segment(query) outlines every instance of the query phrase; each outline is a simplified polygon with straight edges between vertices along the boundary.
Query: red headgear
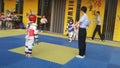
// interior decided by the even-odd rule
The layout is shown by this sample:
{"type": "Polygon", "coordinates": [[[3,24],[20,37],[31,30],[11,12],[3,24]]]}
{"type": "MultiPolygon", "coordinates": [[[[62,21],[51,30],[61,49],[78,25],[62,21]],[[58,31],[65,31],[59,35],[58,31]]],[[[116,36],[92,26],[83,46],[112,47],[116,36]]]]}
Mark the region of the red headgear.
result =
{"type": "Polygon", "coordinates": [[[36,20],[36,15],[32,14],[29,15],[29,20],[34,22],[35,24],[36,20]]]}

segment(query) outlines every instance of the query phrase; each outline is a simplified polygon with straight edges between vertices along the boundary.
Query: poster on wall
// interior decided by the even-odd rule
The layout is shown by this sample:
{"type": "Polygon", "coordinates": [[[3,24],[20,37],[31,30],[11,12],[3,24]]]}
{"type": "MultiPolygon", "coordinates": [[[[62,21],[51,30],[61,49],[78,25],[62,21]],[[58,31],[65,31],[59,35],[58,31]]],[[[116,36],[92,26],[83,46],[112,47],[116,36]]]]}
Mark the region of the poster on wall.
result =
{"type": "Polygon", "coordinates": [[[103,0],[82,0],[82,4],[83,6],[87,6],[88,8],[88,12],[92,11],[94,15],[94,11],[99,10],[101,10],[101,8],[104,8],[105,1],[103,0]]]}
{"type": "Polygon", "coordinates": [[[92,11],[93,8],[100,8],[102,4],[102,1],[101,3],[102,0],[90,0],[88,1],[89,5],[89,11],[92,11]]]}

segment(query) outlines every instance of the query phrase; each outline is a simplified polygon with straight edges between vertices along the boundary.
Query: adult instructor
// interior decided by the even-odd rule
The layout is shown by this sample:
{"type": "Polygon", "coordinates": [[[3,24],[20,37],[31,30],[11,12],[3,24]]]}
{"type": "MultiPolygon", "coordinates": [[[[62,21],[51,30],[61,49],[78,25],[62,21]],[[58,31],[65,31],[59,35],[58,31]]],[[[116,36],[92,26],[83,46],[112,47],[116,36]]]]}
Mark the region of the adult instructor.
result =
{"type": "Polygon", "coordinates": [[[87,34],[86,30],[89,24],[88,21],[88,17],[86,13],[87,11],[87,7],[86,6],[82,6],[81,9],[82,16],[78,22],[76,22],[78,23],[74,25],[76,26],[77,25],[79,24],[80,25],[79,28],[78,41],[79,55],[75,56],[78,58],[82,58],[80,59],[85,58],[86,46],[86,34],[87,34]]]}

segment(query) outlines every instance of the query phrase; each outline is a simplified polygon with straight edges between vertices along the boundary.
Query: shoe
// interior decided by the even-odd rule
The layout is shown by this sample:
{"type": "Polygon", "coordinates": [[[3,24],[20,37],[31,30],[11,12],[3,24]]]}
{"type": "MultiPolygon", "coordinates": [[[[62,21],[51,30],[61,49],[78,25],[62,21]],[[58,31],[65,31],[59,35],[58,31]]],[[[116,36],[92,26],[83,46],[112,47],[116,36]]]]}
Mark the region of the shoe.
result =
{"type": "Polygon", "coordinates": [[[32,58],[32,55],[30,54],[27,55],[28,58],[32,58]]]}
{"type": "Polygon", "coordinates": [[[82,59],[86,57],[84,56],[76,55],[77,58],[81,58],[82,59]]]}
{"type": "Polygon", "coordinates": [[[90,38],[89,40],[95,40],[91,38],[90,38]]]}
{"type": "Polygon", "coordinates": [[[68,42],[73,42],[71,40],[68,42]]]}
{"type": "Polygon", "coordinates": [[[69,42],[72,42],[72,40],[69,40],[69,42]]]}
{"type": "Polygon", "coordinates": [[[104,42],[104,40],[99,40],[102,42],[104,42]]]}
{"type": "Polygon", "coordinates": [[[41,32],[43,32],[42,29],[41,32]]]}
{"type": "Polygon", "coordinates": [[[28,57],[28,54],[25,54],[25,57],[28,57]]]}
{"type": "Polygon", "coordinates": [[[91,40],[94,40],[92,37],[91,40]]]}

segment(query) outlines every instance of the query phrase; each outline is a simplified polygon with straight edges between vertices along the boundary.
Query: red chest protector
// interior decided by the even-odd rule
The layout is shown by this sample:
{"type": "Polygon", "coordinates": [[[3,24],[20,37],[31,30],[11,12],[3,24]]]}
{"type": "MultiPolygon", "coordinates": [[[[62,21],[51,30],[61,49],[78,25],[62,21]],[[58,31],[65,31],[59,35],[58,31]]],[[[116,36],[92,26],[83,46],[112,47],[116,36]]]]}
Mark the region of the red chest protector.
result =
{"type": "Polygon", "coordinates": [[[29,29],[29,36],[34,36],[34,30],[33,29],[29,29]]]}

